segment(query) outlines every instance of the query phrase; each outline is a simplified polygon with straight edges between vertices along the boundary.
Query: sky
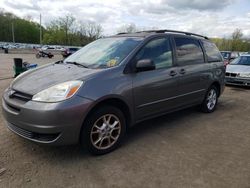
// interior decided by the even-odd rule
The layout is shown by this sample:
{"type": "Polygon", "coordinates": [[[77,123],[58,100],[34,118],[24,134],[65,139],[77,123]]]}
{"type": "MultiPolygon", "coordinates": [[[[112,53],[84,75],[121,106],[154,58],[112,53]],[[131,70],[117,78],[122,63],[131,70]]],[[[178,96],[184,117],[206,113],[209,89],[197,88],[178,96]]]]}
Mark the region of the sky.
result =
{"type": "Polygon", "coordinates": [[[131,24],[133,23],[140,28],[146,28],[169,29],[193,32],[211,37],[229,37],[236,28],[241,29],[245,37],[250,37],[250,0],[102,0],[37,0],[0,0],[0,9],[13,13],[23,18],[27,17],[31,17],[33,21],[39,22],[39,15],[42,14],[42,25],[46,26],[51,21],[59,17],[63,17],[67,14],[72,14],[79,22],[95,22],[99,24],[103,27],[103,31],[105,35],[111,35],[116,33],[122,26],[131,24]]]}

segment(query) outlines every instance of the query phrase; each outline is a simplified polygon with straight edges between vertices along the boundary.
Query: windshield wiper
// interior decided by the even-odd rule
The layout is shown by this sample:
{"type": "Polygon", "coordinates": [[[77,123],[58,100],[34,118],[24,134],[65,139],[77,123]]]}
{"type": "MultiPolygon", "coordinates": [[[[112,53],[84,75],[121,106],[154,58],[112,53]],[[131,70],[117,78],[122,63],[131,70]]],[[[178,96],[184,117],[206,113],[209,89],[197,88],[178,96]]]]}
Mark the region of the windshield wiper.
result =
{"type": "Polygon", "coordinates": [[[88,66],[87,65],[75,62],[64,62],[67,64],[71,64],[79,66],[86,68],[88,68],[88,66]]]}

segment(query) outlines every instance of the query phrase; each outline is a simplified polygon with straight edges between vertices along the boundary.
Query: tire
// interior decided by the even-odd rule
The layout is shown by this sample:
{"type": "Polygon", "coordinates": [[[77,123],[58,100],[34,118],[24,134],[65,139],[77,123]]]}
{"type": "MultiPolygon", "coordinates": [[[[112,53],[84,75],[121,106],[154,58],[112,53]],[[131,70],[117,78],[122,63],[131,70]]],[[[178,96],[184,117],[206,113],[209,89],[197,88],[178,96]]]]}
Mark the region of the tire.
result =
{"type": "Polygon", "coordinates": [[[219,94],[217,87],[216,88],[213,84],[208,90],[206,94],[205,98],[202,104],[201,105],[201,111],[206,113],[210,113],[214,112],[217,106],[218,100],[218,92],[219,94]]]}
{"type": "Polygon", "coordinates": [[[111,106],[102,106],[93,112],[86,120],[83,126],[81,133],[81,143],[91,154],[96,155],[100,155],[108,153],[114,150],[119,147],[125,135],[126,131],[126,123],[124,115],[121,110],[115,107],[111,106]]]}

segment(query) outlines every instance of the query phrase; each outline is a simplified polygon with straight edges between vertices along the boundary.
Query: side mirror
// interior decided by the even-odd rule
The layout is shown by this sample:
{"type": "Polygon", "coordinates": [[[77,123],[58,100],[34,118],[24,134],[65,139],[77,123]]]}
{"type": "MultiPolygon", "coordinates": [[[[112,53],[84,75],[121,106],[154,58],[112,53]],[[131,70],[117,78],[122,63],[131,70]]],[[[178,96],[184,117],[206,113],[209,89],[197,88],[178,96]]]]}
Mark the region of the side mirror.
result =
{"type": "Polygon", "coordinates": [[[137,73],[138,72],[153,70],[155,69],[155,65],[153,61],[150,59],[144,59],[137,61],[136,66],[137,73]]]}

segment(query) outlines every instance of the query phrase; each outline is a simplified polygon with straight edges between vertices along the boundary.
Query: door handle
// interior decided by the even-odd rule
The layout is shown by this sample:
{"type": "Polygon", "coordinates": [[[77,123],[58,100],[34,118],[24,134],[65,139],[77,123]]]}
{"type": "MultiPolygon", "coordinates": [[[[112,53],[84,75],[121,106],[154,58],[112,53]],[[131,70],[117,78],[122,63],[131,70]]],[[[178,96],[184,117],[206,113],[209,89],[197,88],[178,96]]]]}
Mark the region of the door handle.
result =
{"type": "Polygon", "coordinates": [[[174,76],[177,75],[177,72],[173,70],[171,71],[170,72],[170,76],[174,76]]]}
{"type": "Polygon", "coordinates": [[[181,74],[185,74],[186,73],[185,69],[181,69],[179,73],[181,74]]]}

